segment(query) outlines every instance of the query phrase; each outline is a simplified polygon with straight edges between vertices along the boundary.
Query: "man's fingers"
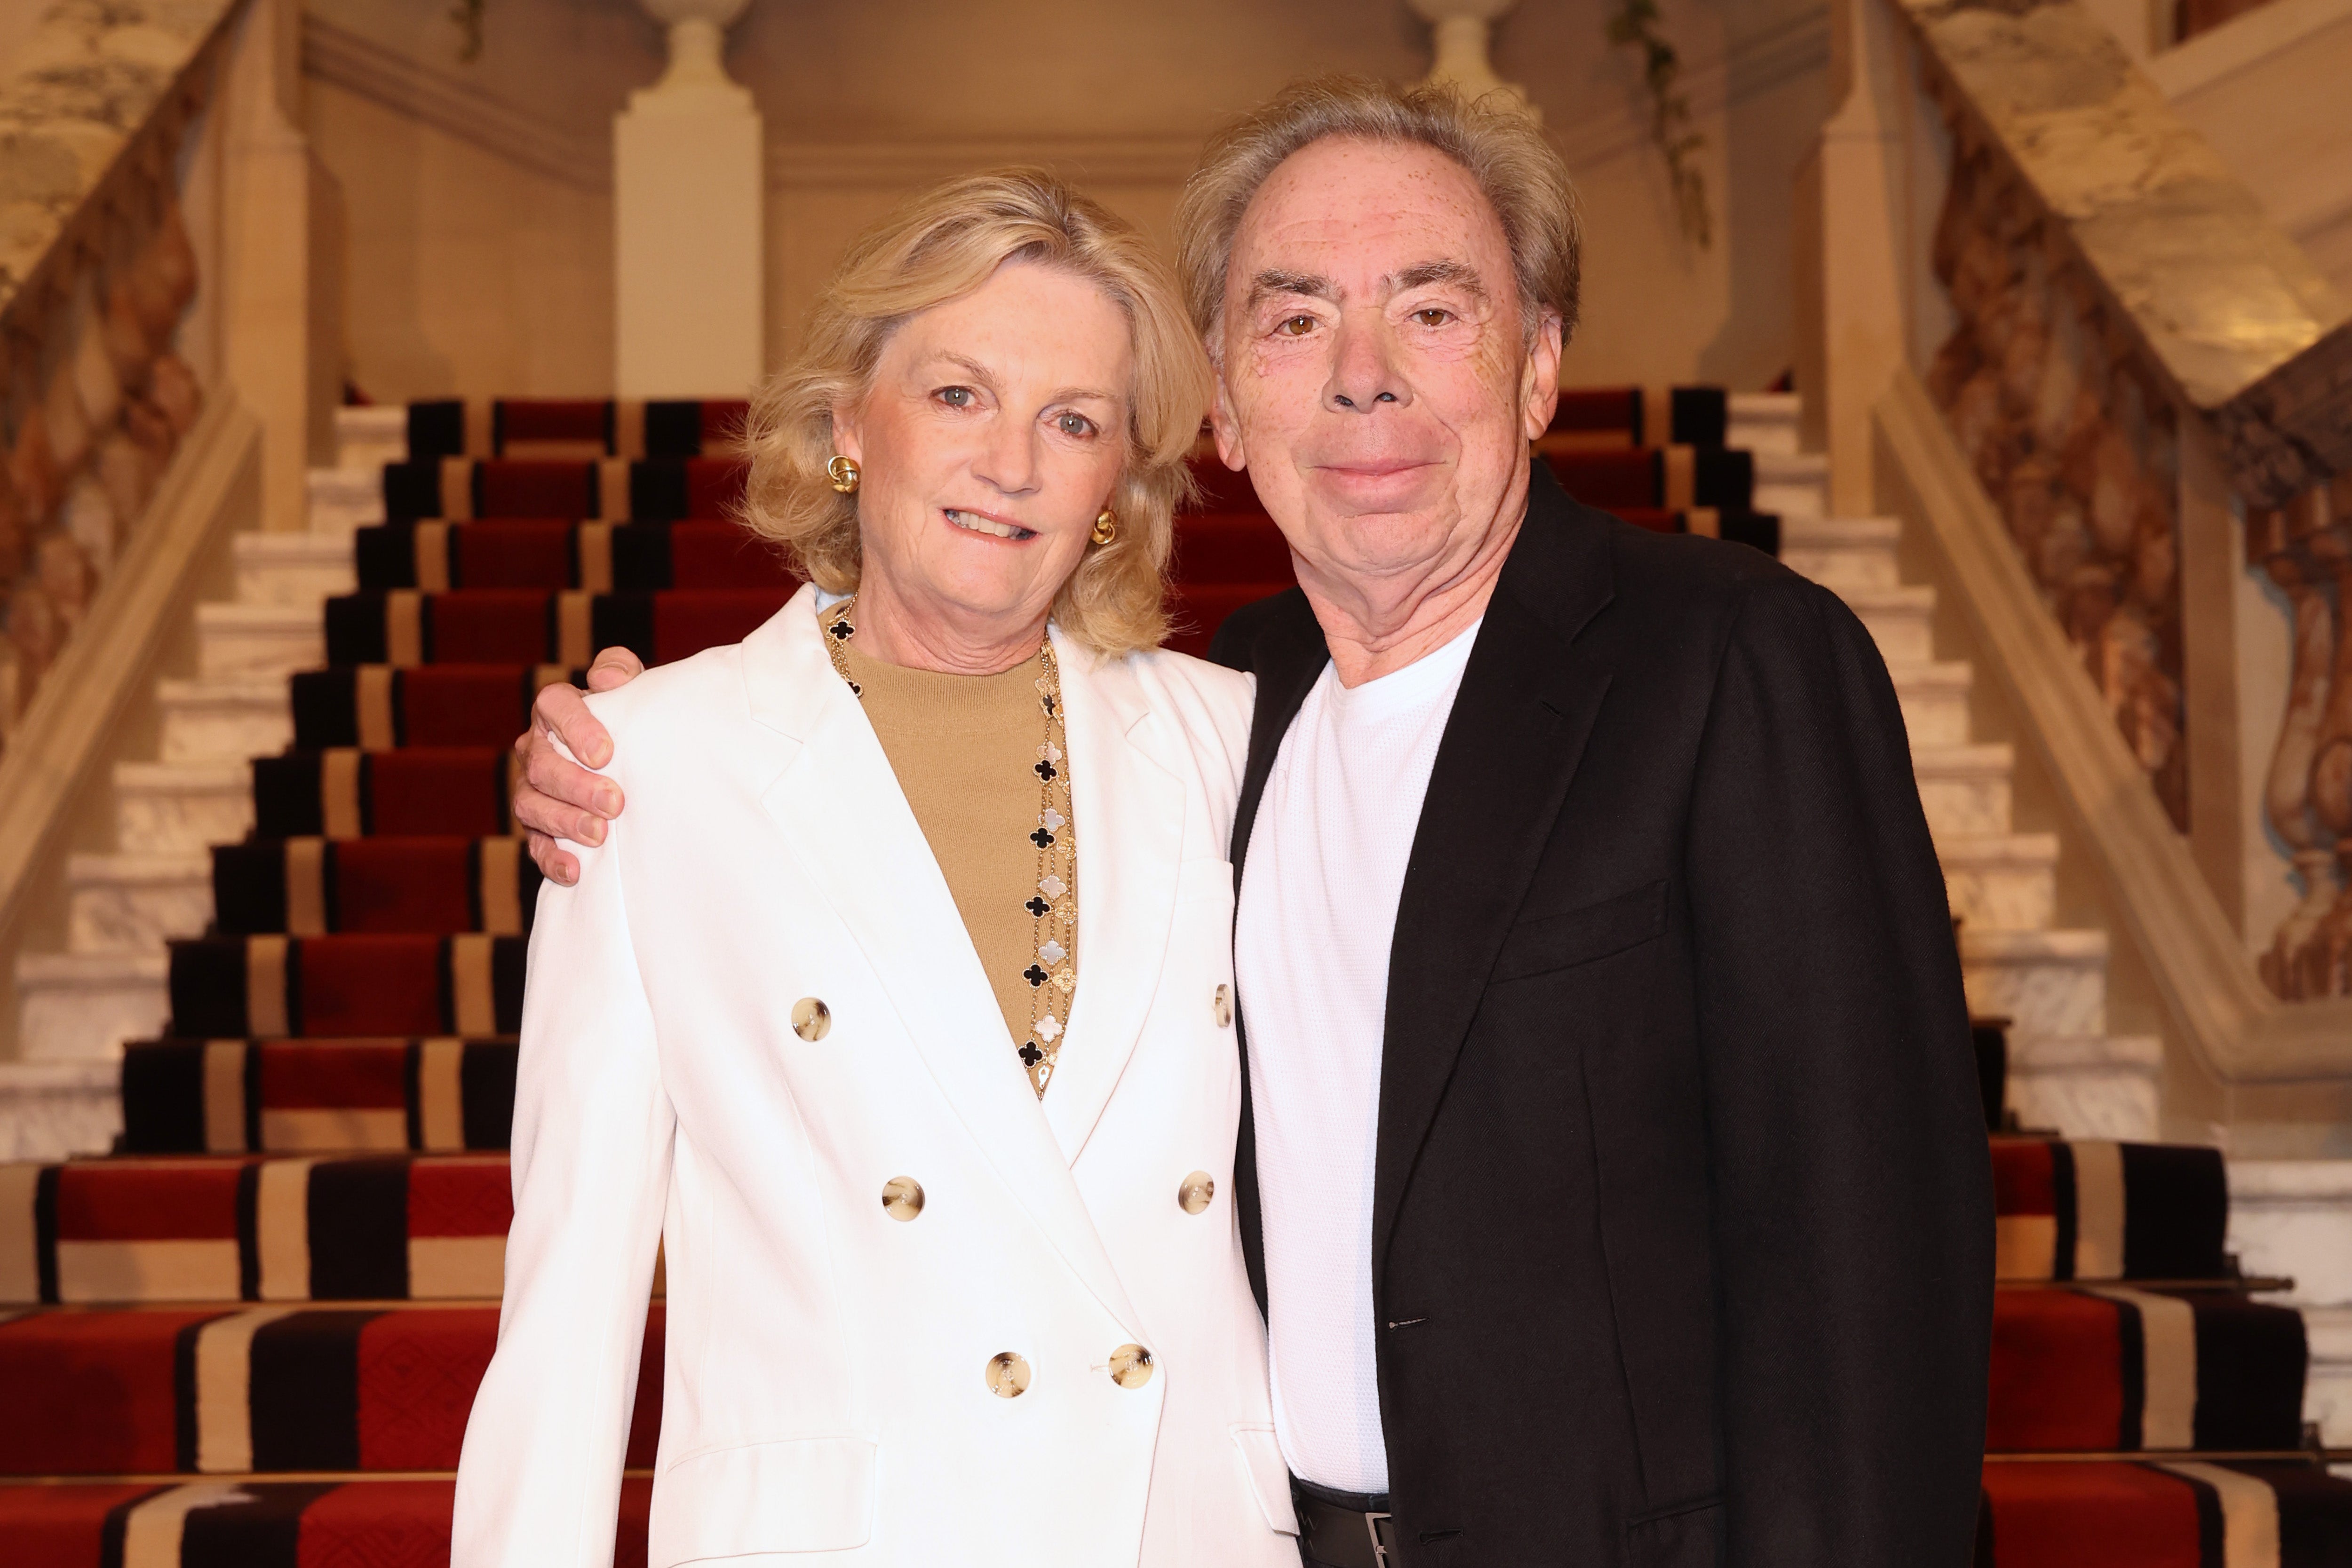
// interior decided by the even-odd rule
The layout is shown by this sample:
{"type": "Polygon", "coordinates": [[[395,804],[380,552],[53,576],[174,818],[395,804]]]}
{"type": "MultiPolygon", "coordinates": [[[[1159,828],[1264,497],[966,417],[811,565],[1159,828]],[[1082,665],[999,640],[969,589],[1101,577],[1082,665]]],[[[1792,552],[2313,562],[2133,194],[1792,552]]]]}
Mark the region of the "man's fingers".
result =
{"type": "MultiPolygon", "coordinates": [[[[532,706],[533,730],[556,735],[586,767],[600,768],[611,759],[610,736],[586,706],[583,694],[571,685],[557,684],[541,688],[532,706]]],[[[534,736],[526,754],[535,759],[547,747],[534,736]]]]}
{"type": "Polygon", "coordinates": [[[527,831],[592,845],[604,841],[604,819],[619,814],[622,792],[611,781],[570,764],[544,745],[531,753],[510,805],[517,824],[527,831]]]}
{"type": "Polygon", "coordinates": [[[576,857],[563,851],[556,840],[536,831],[528,834],[526,841],[529,852],[543,875],[549,880],[564,886],[573,885],[578,881],[579,868],[576,857]]]}
{"type": "Polygon", "coordinates": [[[610,691],[626,684],[644,673],[645,666],[634,653],[625,647],[611,647],[599,653],[587,673],[588,689],[593,692],[610,691]]]}

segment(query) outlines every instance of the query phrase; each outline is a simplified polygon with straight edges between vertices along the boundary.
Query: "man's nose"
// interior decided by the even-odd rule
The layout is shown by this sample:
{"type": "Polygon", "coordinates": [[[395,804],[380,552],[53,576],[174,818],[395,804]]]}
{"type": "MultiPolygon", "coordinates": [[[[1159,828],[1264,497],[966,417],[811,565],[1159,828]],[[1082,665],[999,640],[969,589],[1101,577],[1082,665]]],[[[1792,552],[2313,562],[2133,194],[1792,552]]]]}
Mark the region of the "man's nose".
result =
{"type": "Polygon", "coordinates": [[[1392,344],[1383,324],[1358,320],[1343,322],[1335,335],[1335,357],[1326,395],[1327,407],[1339,412],[1371,413],[1381,404],[1402,404],[1411,402],[1410,390],[1398,370],[1392,344]]]}

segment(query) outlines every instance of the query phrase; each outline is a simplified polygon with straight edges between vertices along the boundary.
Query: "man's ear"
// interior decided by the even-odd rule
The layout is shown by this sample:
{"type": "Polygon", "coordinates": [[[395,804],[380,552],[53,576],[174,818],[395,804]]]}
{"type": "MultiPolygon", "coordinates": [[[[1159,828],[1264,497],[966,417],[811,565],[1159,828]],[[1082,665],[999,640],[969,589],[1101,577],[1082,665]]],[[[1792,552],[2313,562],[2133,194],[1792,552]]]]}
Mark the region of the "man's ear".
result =
{"type": "Polygon", "coordinates": [[[1246,466],[1246,457],[1239,422],[1235,414],[1223,364],[1216,366],[1215,387],[1210,415],[1213,434],[1220,458],[1229,469],[1239,471],[1246,466]]]}
{"type": "Polygon", "coordinates": [[[1545,311],[1539,320],[1523,368],[1522,385],[1523,427],[1528,441],[1541,437],[1549,425],[1557,405],[1559,390],[1559,370],[1563,350],[1563,321],[1558,312],[1545,311]]]}

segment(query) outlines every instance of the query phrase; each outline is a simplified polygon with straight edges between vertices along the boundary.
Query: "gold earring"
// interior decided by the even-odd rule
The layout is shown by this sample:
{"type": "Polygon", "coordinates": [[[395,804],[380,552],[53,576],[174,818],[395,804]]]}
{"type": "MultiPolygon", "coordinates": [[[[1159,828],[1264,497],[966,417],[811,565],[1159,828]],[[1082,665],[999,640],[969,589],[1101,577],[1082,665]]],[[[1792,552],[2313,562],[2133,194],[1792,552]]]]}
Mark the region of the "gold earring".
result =
{"type": "Polygon", "coordinates": [[[857,463],[843,455],[834,455],[825,466],[833,488],[838,493],[845,495],[854,494],[858,490],[862,476],[857,463]]]}
{"type": "Polygon", "coordinates": [[[1112,509],[1107,507],[1097,516],[1090,533],[1091,541],[1097,546],[1107,546],[1113,542],[1117,534],[1117,517],[1112,509]]]}

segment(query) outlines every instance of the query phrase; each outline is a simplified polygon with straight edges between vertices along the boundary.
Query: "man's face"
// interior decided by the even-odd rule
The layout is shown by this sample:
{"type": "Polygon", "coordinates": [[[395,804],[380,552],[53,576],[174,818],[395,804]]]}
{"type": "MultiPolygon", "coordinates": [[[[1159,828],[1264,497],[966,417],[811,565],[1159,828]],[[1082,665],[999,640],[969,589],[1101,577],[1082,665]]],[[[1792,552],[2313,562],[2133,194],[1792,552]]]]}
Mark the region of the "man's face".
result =
{"type": "Polygon", "coordinates": [[[1451,159],[1426,148],[1330,138],[1290,156],[1262,185],[1243,215],[1228,268],[1213,424],[1220,452],[1229,466],[1246,466],[1258,495],[1300,559],[1302,581],[1376,600],[1409,596],[1451,580],[1517,525],[1525,505],[1528,442],[1547,427],[1556,400],[1561,324],[1548,315],[1528,340],[1505,230],[1472,176],[1451,159]]]}

